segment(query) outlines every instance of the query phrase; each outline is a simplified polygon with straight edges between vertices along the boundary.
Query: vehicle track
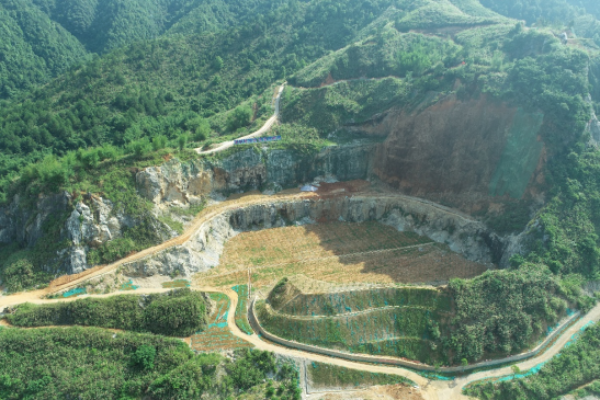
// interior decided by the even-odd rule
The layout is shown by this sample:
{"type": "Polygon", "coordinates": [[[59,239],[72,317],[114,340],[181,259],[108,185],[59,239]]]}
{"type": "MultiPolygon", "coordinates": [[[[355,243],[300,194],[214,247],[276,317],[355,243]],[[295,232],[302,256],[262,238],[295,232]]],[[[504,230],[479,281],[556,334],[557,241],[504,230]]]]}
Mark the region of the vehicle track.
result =
{"type": "MultiPolygon", "coordinates": [[[[235,323],[235,312],[238,301],[238,294],[231,289],[210,287],[192,286],[193,290],[226,294],[231,299],[227,323],[232,334],[250,343],[259,349],[339,366],[356,370],[397,375],[410,379],[421,387],[421,391],[425,400],[443,400],[468,399],[461,393],[464,387],[479,380],[512,375],[510,366],[477,373],[451,381],[432,381],[412,371],[397,367],[361,363],[348,361],[329,356],[315,354],[289,348],[264,341],[256,334],[248,335],[240,330],[235,323]]],[[[103,298],[125,294],[121,292],[103,295],[91,295],[53,300],[43,299],[47,295],[62,292],[97,277],[113,272],[122,265],[137,261],[186,242],[191,239],[200,227],[205,223],[224,212],[242,207],[276,202],[315,198],[320,196],[315,193],[284,193],[274,196],[247,196],[208,207],[199,214],[181,236],[127,257],[90,274],[62,285],[52,286],[45,289],[0,297],[0,307],[2,308],[27,302],[37,304],[46,304],[60,302],[67,302],[86,297],[103,298]]],[[[516,364],[523,372],[556,356],[570,340],[572,336],[590,322],[600,322],[600,304],[559,336],[553,344],[541,355],[516,364]]],[[[157,288],[155,289],[138,289],[135,294],[164,293],[173,289],[157,288]]],[[[419,199],[398,195],[411,201],[420,201],[419,199]]],[[[372,197],[388,197],[389,195],[372,195],[372,197]]],[[[423,200],[424,205],[430,203],[423,200]]]]}
{"type": "MultiPolygon", "coordinates": [[[[238,302],[238,295],[234,290],[227,288],[221,288],[193,286],[191,290],[213,293],[222,293],[230,297],[230,302],[227,323],[228,327],[233,335],[251,344],[257,349],[274,352],[280,354],[367,372],[390,374],[407,378],[419,385],[424,400],[461,400],[469,398],[461,393],[463,388],[474,382],[485,379],[505,376],[513,374],[511,367],[505,367],[477,373],[452,381],[430,380],[413,371],[397,367],[369,364],[349,361],[338,358],[297,350],[274,344],[263,340],[256,334],[249,335],[241,331],[235,323],[235,313],[238,302]]],[[[516,364],[522,371],[526,371],[550,359],[558,354],[572,338],[572,336],[590,322],[598,322],[600,318],[600,304],[589,312],[585,317],[580,319],[560,336],[551,347],[540,356],[516,364]]],[[[53,300],[34,298],[30,298],[30,302],[37,304],[49,304],[59,302],[69,302],[88,297],[95,298],[106,298],[124,293],[120,292],[102,295],[91,295],[53,300]]],[[[138,289],[135,294],[165,293],[173,289],[160,288],[155,289],[138,289]]]]}
{"type": "MultiPolygon", "coordinates": [[[[265,123],[260,129],[253,133],[239,138],[236,140],[241,140],[253,138],[262,136],[264,133],[268,132],[279,119],[280,109],[280,102],[281,96],[285,87],[285,83],[279,87],[274,103],[275,109],[274,115],[265,122],[265,123]]],[[[204,151],[200,148],[195,149],[196,153],[203,155],[212,154],[226,150],[234,145],[234,141],[227,141],[222,143],[216,148],[204,151]]]]}

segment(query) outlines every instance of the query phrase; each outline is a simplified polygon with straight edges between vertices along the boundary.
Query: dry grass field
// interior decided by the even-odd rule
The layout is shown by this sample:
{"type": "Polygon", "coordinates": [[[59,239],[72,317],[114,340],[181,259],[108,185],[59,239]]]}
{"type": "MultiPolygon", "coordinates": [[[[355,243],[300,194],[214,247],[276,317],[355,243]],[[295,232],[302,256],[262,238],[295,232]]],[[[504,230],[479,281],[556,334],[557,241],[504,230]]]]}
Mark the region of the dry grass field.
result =
{"type": "Polygon", "coordinates": [[[195,280],[198,284],[221,287],[248,283],[248,270],[250,270],[253,287],[271,286],[284,277],[302,274],[313,279],[339,284],[364,283],[382,284],[397,283],[426,283],[441,284],[452,278],[470,278],[485,272],[485,266],[465,259],[462,255],[450,251],[446,246],[434,243],[429,239],[410,232],[399,232],[395,229],[377,222],[354,223],[335,222],[312,225],[289,227],[243,233],[228,242],[218,267],[208,272],[196,275],[195,280]]]}

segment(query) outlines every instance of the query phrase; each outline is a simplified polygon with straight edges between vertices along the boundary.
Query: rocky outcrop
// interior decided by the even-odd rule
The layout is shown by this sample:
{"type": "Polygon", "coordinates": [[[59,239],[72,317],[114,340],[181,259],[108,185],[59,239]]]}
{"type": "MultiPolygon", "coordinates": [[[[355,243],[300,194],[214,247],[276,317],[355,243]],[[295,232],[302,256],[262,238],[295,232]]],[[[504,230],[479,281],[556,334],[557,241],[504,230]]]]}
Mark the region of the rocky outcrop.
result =
{"type": "Polygon", "coordinates": [[[4,244],[19,243],[20,245],[29,247],[34,246],[43,235],[43,230],[44,224],[52,218],[57,218],[66,213],[69,207],[70,200],[70,196],[67,192],[50,196],[43,196],[37,199],[33,205],[16,195],[8,207],[0,207],[0,243],[4,244]]]}
{"type": "Polygon", "coordinates": [[[453,251],[461,253],[469,260],[484,263],[500,263],[505,245],[503,240],[491,231],[482,223],[454,210],[426,201],[406,196],[396,196],[365,196],[339,197],[328,199],[309,200],[254,206],[238,209],[230,214],[230,223],[235,230],[244,231],[272,228],[288,224],[333,221],[341,220],[349,222],[379,221],[402,231],[412,231],[429,238],[439,243],[447,244],[453,251]]]}
{"type": "Polygon", "coordinates": [[[438,95],[411,107],[396,108],[389,110],[381,121],[351,128],[355,133],[386,138],[377,148],[372,171],[372,175],[407,194],[451,205],[469,213],[491,203],[504,200],[524,198],[541,179],[544,155],[543,144],[539,138],[545,115],[514,108],[481,94],[478,98],[460,99],[455,95],[438,95]]]}
{"type": "Polygon", "coordinates": [[[268,203],[244,207],[226,212],[204,224],[188,243],[162,252],[143,260],[127,265],[126,273],[131,276],[143,276],[181,274],[187,276],[210,269],[218,264],[225,242],[240,232],[274,228],[294,224],[300,224],[342,220],[350,222],[360,222],[375,220],[392,226],[401,231],[412,231],[428,237],[437,242],[447,244],[453,251],[461,253],[469,260],[482,263],[499,263],[503,258],[505,242],[481,223],[461,213],[427,201],[399,195],[387,196],[363,196],[322,198],[268,203]]]}
{"type": "Polygon", "coordinates": [[[143,260],[126,265],[125,274],[132,277],[148,277],[156,275],[165,275],[169,276],[178,275],[189,277],[195,273],[204,272],[218,265],[225,242],[238,234],[229,223],[225,214],[214,218],[200,228],[189,241],[182,245],[175,247],[143,260]]]}
{"type": "Polygon", "coordinates": [[[136,223],[133,219],[122,214],[113,214],[113,204],[109,200],[93,196],[89,206],[82,202],[77,203],[74,209],[66,221],[64,234],[71,243],[71,246],[64,250],[61,254],[66,260],[63,266],[71,273],[79,273],[91,267],[87,261],[87,254],[90,248],[97,248],[114,239],[122,236],[123,228],[132,228],[136,223]]]}
{"type": "MultiPolygon", "coordinates": [[[[64,247],[57,250],[55,257],[50,257],[42,267],[49,272],[57,273],[64,272],[73,274],[81,272],[93,266],[88,263],[88,254],[91,249],[100,247],[106,243],[122,236],[123,229],[135,227],[139,222],[121,212],[113,212],[113,204],[109,200],[94,196],[87,196],[74,204],[70,194],[66,193],[42,197],[33,205],[25,202],[17,196],[9,206],[0,209],[0,243],[5,244],[17,243],[24,247],[33,248],[42,237],[49,234],[46,229],[46,225],[51,224],[59,227],[51,230],[55,236],[51,239],[55,243],[64,243],[64,247]]],[[[158,226],[157,231],[162,231],[158,226]]]]}
{"type": "Polygon", "coordinates": [[[200,160],[183,162],[173,159],[158,167],[147,168],[137,174],[136,178],[138,194],[157,204],[192,203],[201,201],[201,197],[215,193],[225,194],[251,190],[265,190],[273,185],[284,187],[297,186],[321,176],[332,176],[339,180],[366,179],[371,169],[375,149],[374,145],[360,145],[354,145],[326,148],[317,153],[304,154],[293,150],[248,149],[239,151],[218,161],[200,160]]]}

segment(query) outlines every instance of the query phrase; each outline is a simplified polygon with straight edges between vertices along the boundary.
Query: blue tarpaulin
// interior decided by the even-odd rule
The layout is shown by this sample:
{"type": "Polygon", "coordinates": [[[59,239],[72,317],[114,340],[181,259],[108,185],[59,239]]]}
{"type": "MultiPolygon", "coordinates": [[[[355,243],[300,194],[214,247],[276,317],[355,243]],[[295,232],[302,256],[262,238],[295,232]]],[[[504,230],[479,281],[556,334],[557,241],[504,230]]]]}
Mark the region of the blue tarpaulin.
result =
{"type": "Polygon", "coordinates": [[[241,139],[234,140],[234,145],[247,144],[266,142],[279,141],[281,140],[281,136],[275,136],[271,137],[261,137],[257,138],[241,139]]]}

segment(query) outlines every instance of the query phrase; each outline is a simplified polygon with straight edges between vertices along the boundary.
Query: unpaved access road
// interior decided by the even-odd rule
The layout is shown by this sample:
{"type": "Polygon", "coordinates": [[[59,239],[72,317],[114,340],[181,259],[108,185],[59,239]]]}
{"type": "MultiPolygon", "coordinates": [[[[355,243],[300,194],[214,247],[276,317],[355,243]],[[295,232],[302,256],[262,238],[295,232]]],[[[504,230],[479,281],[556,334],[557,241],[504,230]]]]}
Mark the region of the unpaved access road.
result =
{"type": "MultiPolygon", "coordinates": [[[[238,294],[230,288],[219,288],[194,286],[190,289],[204,292],[223,293],[229,297],[230,301],[227,324],[233,335],[251,344],[258,349],[297,358],[339,366],[355,370],[377,373],[381,373],[405,377],[420,386],[419,392],[425,400],[463,400],[469,397],[462,395],[462,389],[469,384],[482,379],[506,376],[513,373],[511,367],[506,367],[473,374],[463,378],[458,378],[454,381],[430,380],[412,371],[397,367],[370,364],[347,361],[342,359],[292,349],[264,341],[257,334],[249,335],[241,331],[235,323],[235,312],[238,302],[238,294]]],[[[589,322],[598,322],[600,318],[600,304],[590,311],[585,317],[580,319],[560,336],[546,352],[535,358],[516,364],[522,371],[528,370],[556,356],[572,338],[574,334],[578,332],[589,322]]],[[[104,295],[92,295],[54,300],[34,299],[35,304],[47,304],[59,302],[68,302],[87,297],[104,298],[123,294],[123,292],[104,295]]],[[[156,289],[140,289],[131,294],[165,293],[173,289],[158,288],[156,289]]]]}
{"type": "MultiPolygon", "coordinates": [[[[360,363],[288,348],[263,341],[257,334],[248,335],[240,330],[235,323],[235,312],[238,301],[237,293],[230,289],[194,286],[193,290],[224,293],[231,299],[227,322],[232,334],[253,345],[258,349],[362,371],[391,374],[405,377],[418,384],[425,400],[443,400],[466,399],[461,390],[467,385],[478,380],[509,375],[513,372],[509,367],[501,368],[473,374],[453,381],[431,381],[412,371],[397,367],[360,363]]],[[[136,261],[181,244],[189,240],[204,223],[226,211],[246,206],[320,197],[315,193],[300,193],[296,191],[287,191],[274,196],[248,195],[208,207],[200,213],[182,235],[166,242],[130,256],[98,270],[88,275],[59,286],[51,286],[45,289],[0,297],[0,308],[28,302],[38,304],[75,301],[77,298],[65,298],[54,300],[42,299],[46,296],[69,289],[99,276],[113,272],[122,265],[136,261]]],[[[521,370],[525,371],[550,359],[559,353],[575,334],[590,322],[598,322],[600,318],[600,304],[568,329],[540,356],[516,364],[521,370]]],[[[158,288],[154,289],[138,289],[135,294],[163,293],[173,289],[158,288]]],[[[78,298],[89,297],[101,298],[124,294],[122,291],[105,295],[82,296],[78,298]]],[[[415,197],[406,200],[419,201],[415,197]]]]}
{"type": "Polygon", "coordinates": [[[289,201],[319,197],[314,193],[303,193],[295,191],[286,191],[274,196],[252,195],[245,196],[237,199],[216,204],[208,207],[198,214],[192,223],[184,232],[181,236],[174,238],[163,243],[131,255],[99,269],[90,274],[61,285],[55,286],[51,284],[48,288],[0,297],[0,308],[20,304],[25,302],[38,303],[40,300],[48,295],[64,291],[84,283],[90,280],[113,272],[121,266],[146,258],[173,247],[181,245],[189,241],[202,225],[224,212],[247,206],[271,203],[278,201],[289,201]]]}
{"type": "MultiPolygon", "coordinates": [[[[241,140],[259,137],[268,132],[279,119],[280,109],[280,102],[281,96],[285,87],[285,83],[279,87],[277,94],[275,98],[275,111],[273,116],[267,120],[263,126],[260,129],[253,133],[239,138],[236,140],[241,140]]],[[[228,141],[220,144],[220,145],[213,149],[202,151],[202,148],[195,149],[198,154],[212,154],[226,150],[234,145],[234,141],[228,141]]]]}

